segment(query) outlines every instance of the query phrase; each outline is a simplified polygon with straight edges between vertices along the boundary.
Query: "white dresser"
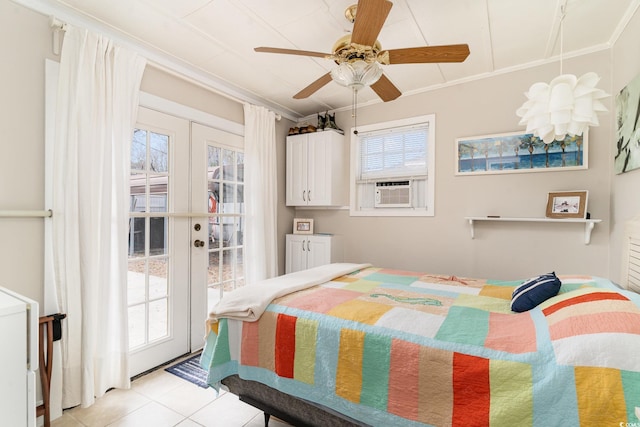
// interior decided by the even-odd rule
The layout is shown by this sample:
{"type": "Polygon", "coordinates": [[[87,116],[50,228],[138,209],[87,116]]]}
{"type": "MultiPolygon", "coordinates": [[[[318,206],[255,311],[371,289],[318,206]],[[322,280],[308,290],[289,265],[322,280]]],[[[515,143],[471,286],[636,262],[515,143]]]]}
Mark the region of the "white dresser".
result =
{"type": "Polygon", "coordinates": [[[36,378],[35,371],[38,367],[38,303],[4,288],[0,287],[0,338],[2,342],[0,349],[0,425],[15,427],[34,427],[36,423],[36,378]]]}

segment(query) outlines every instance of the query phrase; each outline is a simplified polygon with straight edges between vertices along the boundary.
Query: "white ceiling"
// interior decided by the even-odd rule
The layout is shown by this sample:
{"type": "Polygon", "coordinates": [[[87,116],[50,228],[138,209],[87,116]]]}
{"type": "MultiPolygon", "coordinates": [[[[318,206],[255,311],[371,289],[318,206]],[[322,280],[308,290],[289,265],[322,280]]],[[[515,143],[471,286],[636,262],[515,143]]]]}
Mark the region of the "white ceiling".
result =
{"type": "MultiPolygon", "coordinates": [[[[326,59],[253,52],[254,47],[263,46],[330,52],[335,41],[351,29],[352,25],[344,17],[344,10],[357,0],[37,0],[58,11],[95,22],[111,31],[183,65],[197,75],[232,87],[234,93],[258,100],[290,117],[303,117],[322,111],[342,108],[351,105],[351,91],[332,82],[307,99],[295,100],[292,96],[332,68],[333,63],[326,59]]],[[[609,48],[640,5],[640,0],[393,0],[393,7],[378,38],[384,49],[465,43],[469,45],[471,53],[464,63],[390,65],[384,67],[385,74],[405,95],[448,84],[557,59],[560,47],[561,6],[564,6],[564,57],[609,48]]],[[[378,102],[376,94],[368,87],[359,92],[359,103],[378,102]]],[[[26,4],[32,0],[15,0],[26,4]]]]}

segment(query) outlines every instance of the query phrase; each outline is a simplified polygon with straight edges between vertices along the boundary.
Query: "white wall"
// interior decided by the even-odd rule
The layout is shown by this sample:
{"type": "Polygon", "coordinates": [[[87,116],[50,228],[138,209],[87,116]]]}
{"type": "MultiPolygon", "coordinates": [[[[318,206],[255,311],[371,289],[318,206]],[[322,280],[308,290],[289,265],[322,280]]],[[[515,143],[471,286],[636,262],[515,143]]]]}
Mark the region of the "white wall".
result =
{"type": "MultiPolygon", "coordinates": [[[[621,257],[623,245],[623,234],[625,222],[640,215],[640,198],[638,190],[640,183],[640,170],[635,170],[612,177],[611,196],[611,227],[610,250],[611,255],[610,270],[610,276],[615,280],[619,280],[621,273],[621,257]]],[[[613,74],[612,92],[613,97],[633,79],[640,74],[640,30],[640,13],[637,12],[620,37],[612,50],[612,64],[613,74]]],[[[614,133],[615,114],[612,114],[611,120],[614,133]]],[[[615,152],[615,143],[610,146],[612,157],[615,152]]],[[[615,137],[611,137],[615,142],[615,137]]]]}
{"type": "MultiPolygon", "coordinates": [[[[431,218],[374,218],[352,217],[344,210],[297,210],[296,216],[315,218],[317,231],[340,234],[346,237],[346,256],[348,261],[369,262],[379,266],[474,277],[509,279],[523,278],[551,271],[564,274],[580,273],[607,276],[609,271],[608,261],[610,209],[610,175],[612,132],[610,120],[612,105],[611,99],[605,100],[610,112],[601,115],[601,126],[592,129],[589,135],[588,170],[476,176],[455,176],[455,138],[524,130],[514,112],[525,101],[524,92],[536,81],[548,82],[559,74],[559,64],[553,64],[496,76],[411,96],[403,96],[394,101],[365,107],[358,110],[358,124],[362,125],[412,116],[435,113],[436,117],[436,193],[435,216],[431,218]],[[548,191],[585,189],[589,191],[589,211],[593,218],[604,219],[593,231],[591,245],[584,245],[584,225],[575,224],[486,223],[476,226],[476,238],[471,240],[468,225],[462,217],[492,215],[520,217],[544,217],[548,191]]],[[[564,62],[564,72],[580,75],[588,71],[596,71],[601,77],[600,88],[610,92],[611,76],[609,52],[603,51],[564,62]]],[[[341,128],[348,130],[354,124],[349,112],[338,113],[336,120],[341,128]]],[[[400,89],[403,82],[396,82],[400,89]]]]}
{"type": "MultiPolygon", "coordinates": [[[[47,18],[5,0],[0,0],[0,24],[3,30],[0,45],[3,61],[0,71],[2,94],[0,98],[0,204],[0,210],[44,210],[44,58],[53,58],[51,51],[51,37],[47,18]]],[[[0,219],[0,285],[25,295],[43,304],[43,218],[10,219],[0,219]]]]}

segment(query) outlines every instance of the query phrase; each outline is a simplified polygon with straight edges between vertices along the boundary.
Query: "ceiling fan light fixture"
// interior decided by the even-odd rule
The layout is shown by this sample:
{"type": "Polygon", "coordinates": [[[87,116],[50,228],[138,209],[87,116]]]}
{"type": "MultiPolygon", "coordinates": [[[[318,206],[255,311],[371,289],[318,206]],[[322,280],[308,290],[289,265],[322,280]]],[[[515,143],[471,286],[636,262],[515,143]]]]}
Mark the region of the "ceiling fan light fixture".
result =
{"type": "Polygon", "coordinates": [[[381,45],[377,39],[394,4],[388,0],[358,0],[356,4],[347,8],[345,15],[353,25],[352,31],[339,38],[334,45],[331,53],[270,47],[257,47],[253,49],[257,52],[296,55],[327,59],[337,63],[337,68],[324,74],[292,97],[296,99],[305,99],[332,81],[346,87],[351,87],[355,100],[358,90],[369,85],[382,101],[386,102],[395,100],[403,94],[382,72],[381,65],[438,63],[440,62],[453,63],[465,61],[470,52],[467,44],[402,48],[383,51],[381,45]]]}
{"type": "Polygon", "coordinates": [[[369,86],[377,82],[380,78],[382,74],[382,67],[376,62],[368,62],[359,59],[351,62],[343,62],[331,71],[331,78],[337,83],[343,86],[358,90],[365,86],[369,86]]]}

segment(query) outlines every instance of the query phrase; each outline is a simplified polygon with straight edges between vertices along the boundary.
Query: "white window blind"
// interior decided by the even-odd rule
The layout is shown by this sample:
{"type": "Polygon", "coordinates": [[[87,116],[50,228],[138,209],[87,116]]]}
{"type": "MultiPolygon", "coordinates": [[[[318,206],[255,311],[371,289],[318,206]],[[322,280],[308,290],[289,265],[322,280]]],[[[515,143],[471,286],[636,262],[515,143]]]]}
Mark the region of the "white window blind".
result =
{"type": "Polygon", "coordinates": [[[358,135],[360,139],[360,179],[364,180],[374,178],[413,175],[427,175],[427,149],[429,130],[428,122],[423,124],[390,129],[385,129],[358,135]]]}

